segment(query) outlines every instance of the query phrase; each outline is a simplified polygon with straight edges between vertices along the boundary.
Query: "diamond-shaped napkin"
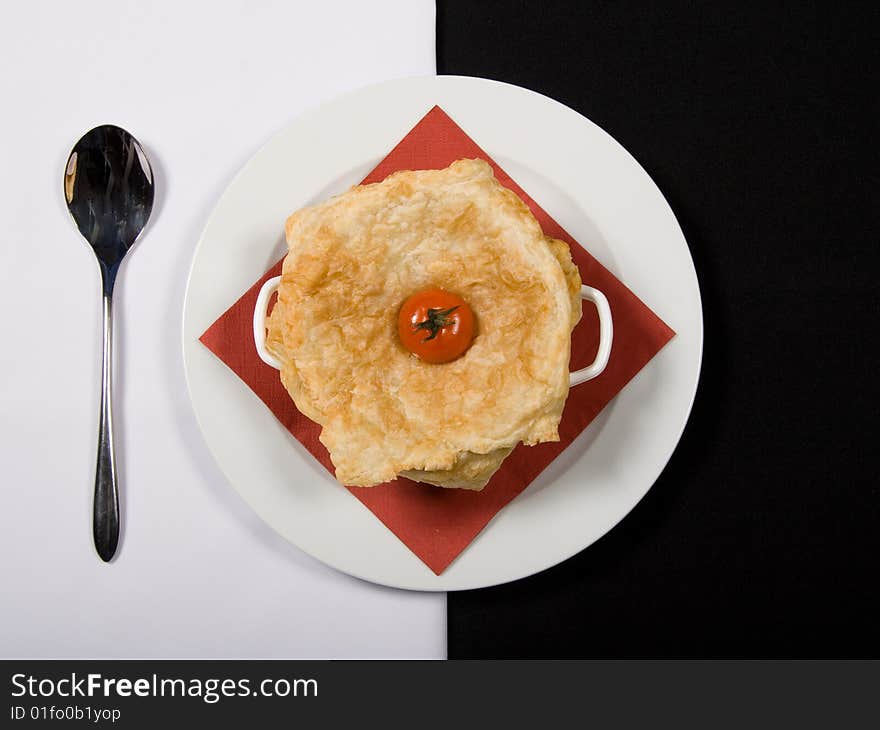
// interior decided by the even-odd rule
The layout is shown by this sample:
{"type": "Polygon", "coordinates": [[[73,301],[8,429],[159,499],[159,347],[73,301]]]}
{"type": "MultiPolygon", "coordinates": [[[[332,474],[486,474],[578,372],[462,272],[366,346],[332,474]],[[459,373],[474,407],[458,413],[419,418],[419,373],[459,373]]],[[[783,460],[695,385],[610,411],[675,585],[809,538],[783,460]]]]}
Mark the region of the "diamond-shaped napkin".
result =
{"type": "MultiPolygon", "coordinates": [[[[362,182],[379,182],[392,172],[405,169],[442,169],[460,158],[481,158],[490,163],[499,182],[517,193],[533,212],[546,234],[568,242],[584,283],[602,290],[609,300],[614,324],[614,340],[609,364],[600,377],[571,389],[559,428],[560,441],[531,447],[518,445],[482,492],[432,487],[403,478],[372,488],[349,487],[351,492],[434,572],[440,575],[500,510],[530,484],[576,438],[616,394],[674,335],[673,331],[566,232],[498,166],[443,110],[435,106],[362,182]]],[[[279,261],[206,330],[199,339],[260,397],[279,420],[332,475],[333,469],[327,450],[318,440],[320,427],[299,413],[281,384],[278,372],[260,361],[252,340],[252,316],[257,294],[264,281],[281,273],[279,261]]],[[[585,302],[583,317],[572,335],[571,370],[583,367],[593,361],[598,345],[598,318],[593,306],[585,302]]]]}

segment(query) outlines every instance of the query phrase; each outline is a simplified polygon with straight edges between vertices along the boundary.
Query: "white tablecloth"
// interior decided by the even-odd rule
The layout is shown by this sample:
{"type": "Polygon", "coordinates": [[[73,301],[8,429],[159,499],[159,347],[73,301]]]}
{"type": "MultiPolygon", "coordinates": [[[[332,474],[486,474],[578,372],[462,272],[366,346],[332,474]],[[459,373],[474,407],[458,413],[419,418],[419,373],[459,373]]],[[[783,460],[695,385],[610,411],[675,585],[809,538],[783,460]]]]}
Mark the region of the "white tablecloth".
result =
{"type": "Polygon", "coordinates": [[[185,388],[180,336],[183,293],[193,250],[209,212],[236,171],[265,140],[302,111],[347,90],[392,77],[434,74],[434,3],[427,0],[140,2],[133,0],[79,0],[75,2],[19,2],[6,7],[0,30],[0,96],[3,100],[2,128],[0,287],[3,345],[0,351],[0,657],[442,657],[445,652],[445,596],[384,589],[343,575],[309,558],[262,523],[222,477],[200,436],[185,388]],[[100,302],[98,266],[67,215],[62,196],[62,170],[72,144],[89,128],[107,121],[127,128],[144,143],[157,177],[157,199],[149,229],[123,265],[116,290],[115,418],[124,525],[119,555],[113,564],[102,564],[92,548],[90,524],[99,395],[100,302]]]}

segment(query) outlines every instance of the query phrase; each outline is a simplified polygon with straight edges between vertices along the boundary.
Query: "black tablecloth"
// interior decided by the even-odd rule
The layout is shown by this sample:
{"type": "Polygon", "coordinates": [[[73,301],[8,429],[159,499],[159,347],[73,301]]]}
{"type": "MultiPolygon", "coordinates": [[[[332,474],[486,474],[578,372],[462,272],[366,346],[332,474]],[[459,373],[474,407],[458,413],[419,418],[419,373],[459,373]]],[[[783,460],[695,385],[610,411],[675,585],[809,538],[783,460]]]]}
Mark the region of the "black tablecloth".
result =
{"type": "Polygon", "coordinates": [[[449,657],[880,657],[880,508],[876,471],[878,388],[873,346],[877,338],[878,270],[878,26],[877,6],[839,3],[765,4],[513,2],[439,2],[438,6],[438,72],[496,78],[544,93],[572,107],[605,129],[635,156],[660,187],[680,221],[698,272],[704,305],[705,347],[700,387],[689,425],[667,468],[642,502],[617,527],[583,553],[537,576],[499,587],[449,595],[449,657]]]}

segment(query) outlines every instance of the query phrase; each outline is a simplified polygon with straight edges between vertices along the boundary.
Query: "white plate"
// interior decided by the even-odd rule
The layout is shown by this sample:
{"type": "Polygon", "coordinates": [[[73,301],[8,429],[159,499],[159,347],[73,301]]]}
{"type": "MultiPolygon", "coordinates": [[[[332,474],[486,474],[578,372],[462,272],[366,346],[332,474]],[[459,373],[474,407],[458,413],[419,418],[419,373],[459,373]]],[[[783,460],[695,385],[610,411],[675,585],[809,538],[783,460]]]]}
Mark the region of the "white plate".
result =
{"type": "Polygon", "coordinates": [[[521,578],[550,567],[587,547],[619,522],[647,492],[674,451],[688,417],[697,385],[702,353],[702,314],[698,284],[686,241],[669,206],[646,172],[612,137],[578,113],[547,97],[507,84],[466,77],[433,77],[397,80],[362,89],[324,105],[298,119],[271,140],[243,167],[220,199],[196,248],[185,300],[183,328],[184,359],[192,403],[207,444],[229,481],[268,525],[308,554],[342,571],[376,583],[410,589],[439,591],[478,588],[521,578]],[[440,577],[435,575],[294,440],[259,399],[197,340],[201,333],[285,252],[281,231],[287,214],[357,183],[437,103],[551,215],[678,333],[634,379],[593,423],[533,484],[502,510],[440,577]]]}

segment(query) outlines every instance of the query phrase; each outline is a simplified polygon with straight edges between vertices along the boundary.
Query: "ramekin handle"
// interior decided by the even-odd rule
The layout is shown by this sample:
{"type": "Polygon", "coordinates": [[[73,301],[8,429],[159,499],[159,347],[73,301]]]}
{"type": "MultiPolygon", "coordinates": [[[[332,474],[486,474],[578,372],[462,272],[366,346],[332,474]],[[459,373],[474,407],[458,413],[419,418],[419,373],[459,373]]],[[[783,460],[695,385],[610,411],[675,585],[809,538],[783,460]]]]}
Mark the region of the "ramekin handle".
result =
{"type": "Polygon", "coordinates": [[[281,278],[277,276],[265,281],[257,297],[253,317],[253,333],[255,346],[258,354],[262,361],[276,369],[281,369],[281,364],[266,348],[266,327],[267,309],[270,297],[277,291],[281,278]]]}
{"type": "Polygon", "coordinates": [[[596,357],[592,364],[579,370],[570,373],[570,386],[574,386],[592,379],[601,374],[607,365],[610,357],[613,335],[613,326],[610,308],[607,298],[602,292],[584,284],[581,288],[581,299],[593,302],[598,312],[600,329],[599,334],[599,345],[596,357]]]}

